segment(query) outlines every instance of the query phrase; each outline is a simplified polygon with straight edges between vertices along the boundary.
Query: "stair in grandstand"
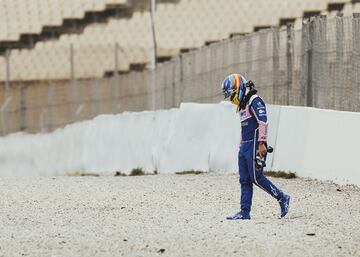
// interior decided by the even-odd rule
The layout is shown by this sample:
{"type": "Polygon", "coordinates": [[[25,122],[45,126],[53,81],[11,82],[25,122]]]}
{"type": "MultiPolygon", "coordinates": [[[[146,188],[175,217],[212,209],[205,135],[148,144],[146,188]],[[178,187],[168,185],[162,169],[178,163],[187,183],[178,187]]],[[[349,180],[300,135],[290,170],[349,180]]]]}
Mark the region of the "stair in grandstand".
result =
{"type": "MultiPolygon", "coordinates": [[[[150,7],[149,1],[143,0],[127,0],[126,4],[119,4],[115,3],[111,4],[106,4],[106,8],[100,11],[96,10],[87,10],[82,18],[65,18],[62,20],[62,24],[57,26],[43,24],[41,33],[21,33],[19,40],[0,40],[0,55],[3,55],[7,49],[14,49],[33,48],[37,42],[42,41],[57,39],[63,34],[82,33],[85,27],[91,24],[98,23],[105,23],[110,17],[127,19],[131,18],[134,11],[148,11],[150,7]]],[[[181,0],[157,0],[157,4],[164,3],[176,3],[181,0]]]]}

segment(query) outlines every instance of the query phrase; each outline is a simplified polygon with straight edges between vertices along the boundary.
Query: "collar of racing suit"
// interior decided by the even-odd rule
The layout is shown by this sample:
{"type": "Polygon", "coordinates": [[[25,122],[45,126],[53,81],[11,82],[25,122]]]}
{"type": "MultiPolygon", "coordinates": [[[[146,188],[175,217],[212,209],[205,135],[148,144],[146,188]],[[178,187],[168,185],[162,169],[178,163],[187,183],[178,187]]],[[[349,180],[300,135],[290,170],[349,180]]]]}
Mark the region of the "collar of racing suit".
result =
{"type": "Polygon", "coordinates": [[[257,93],[257,90],[255,89],[250,89],[250,91],[248,93],[243,99],[240,103],[239,106],[240,110],[244,110],[246,108],[246,104],[247,104],[251,97],[257,93]]]}

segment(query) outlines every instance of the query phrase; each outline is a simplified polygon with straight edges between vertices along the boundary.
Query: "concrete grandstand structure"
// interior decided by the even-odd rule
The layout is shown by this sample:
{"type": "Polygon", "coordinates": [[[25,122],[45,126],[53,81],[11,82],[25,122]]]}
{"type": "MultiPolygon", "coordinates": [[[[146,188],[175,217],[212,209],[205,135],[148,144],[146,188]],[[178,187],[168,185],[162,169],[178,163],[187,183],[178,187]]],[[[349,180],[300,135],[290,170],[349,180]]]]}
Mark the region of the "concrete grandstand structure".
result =
{"type": "MultiPolygon", "coordinates": [[[[134,11],[130,17],[123,18],[119,17],[110,18],[104,23],[94,23],[89,25],[78,34],[63,34],[59,39],[45,41],[36,43],[34,48],[13,50],[10,56],[10,66],[13,67],[10,80],[70,79],[70,65],[69,61],[70,45],[74,46],[74,61],[77,65],[74,77],[83,78],[102,77],[106,71],[111,71],[115,69],[115,55],[118,55],[118,71],[128,71],[132,64],[144,64],[149,63],[152,49],[152,38],[149,12],[134,11]],[[30,62],[32,68],[28,69],[30,62]]],[[[226,1],[211,0],[207,1],[181,0],[178,4],[170,3],[158,5],[155,19],[158,50],[159,58],[167,58],[178,54],[184,49],[193,49],[208,43],[221,40],[233,35],[247,33],[272,26],[276,26],[314,14],[333,14],[344,9],[347,13],[355,12],[360,8],[360,4],[353,4],[348,0],[330,0],[312,1],[308,0],[284,1],[240,1],[236,0],[226,1]],[[238,11],[242,15],[235,15],[238,11]]],[[[4,1],[7,5],[5,20],[2,24],[0,40],[5,41],[19,40],[23,35],[31,35],[40,34],[43,28],[49,29],[53,26],[60,26],[67,19],[79,19],[84,18],[86,12],[97,12],[106,10],[107,4],[117,4],[126,6],[127,2],[123,0],[105,0],[101,1],[84,0],[80,1],[38,1],[33,5],[22,5],[15,1],[4,1]]],[[[0,60],[0,70],[4,71],[5,60],[3,56],[0,60]]],[[[5,80],[5,73],[0,71],[0,80],[5,80]]]]}
{"type": "MultiPolygon", "coordinates": [[[[125,17],[130,17],[133,12],[138,9],[143,10],[148,9],[147,1],[143,0],[138,1],[134,0],[79,0],[75,1],[67,0],[62,1],[56,0],[52,1],[40,0],[33,1],[5,0],[0,0],[0,50],[2,51],[7,48],[22,48],[31,47],[37,42],[49,38],[55,38],[64,33],[80,32],[83,27],[91,23],[96,23],[104,21],[110,16],[125,17]]],[[[175,2],[178,0],[170,0],[169,1],[175,2]]],[[[167,0],[159,0],[166,2],[167,0]]]]}
{"type": "MultiPolygon", "coordinates": [[[[149,94],[151,83],[144,85],[144,81],[151,79],[150,71],[136,72],[145,68],[150,61],[153,46],[149,10],[149,1],[123,0],[103,0],[53,1],[37,0],[33,5],[28,2],[22,6],[19,1],[0,0],[0,5],[7,7],[0,10],[8,13],[0,24],[0,95],[1,103],[0,118],[7,121],[6,128],[0,128],[2,134],[22,130],[32,132],[52,130],[72,122],[91,118],[99,114],[126,111],[139,111],[151,108],[150,102],[140,101],[132,105],[136,96],[149,94]],[[132,87],[137,84],[142,86],[132,87]]],[[[302,20],[312,15],[324,15],[333,16],[340,11],[348,15],[354,12],[360,12],[360,3],[348,0],[278,0],[274,1],[248,0],[241,1],[235,0],[220,1],[216,0],[158,0],[157,10],[155,18],[158,57],[159,61],[167,60],[191,49],[195,49],[215,42],[275,26],[280,27],[295,21],[295,26],[302,25],[302,20]]],[[[158,69],[165,75],[172,72],[171,68],[160,65],[158,69]]],[[[266,39],[271,46],[272,38],[260,34],[256,42],[266,39]]],[[[253,53],[260,51],[261,44],[257,42],[253,53]]],[[[250,41],[242,45],[243,50],[255,41],[250,41]]],[[[158,100],[163,102],[168,93],[164,93],[158,100]]],[[[217,61],[216,55],[205,60],[217,61]]],[[[185,92],[183,100],[190,101],[195,99],[187,99],[185,92]]],[[[169,108],[173,105],[163,104],[169,108]]],[[[282,45],[286,41],[281,38],[282,45]]]]}

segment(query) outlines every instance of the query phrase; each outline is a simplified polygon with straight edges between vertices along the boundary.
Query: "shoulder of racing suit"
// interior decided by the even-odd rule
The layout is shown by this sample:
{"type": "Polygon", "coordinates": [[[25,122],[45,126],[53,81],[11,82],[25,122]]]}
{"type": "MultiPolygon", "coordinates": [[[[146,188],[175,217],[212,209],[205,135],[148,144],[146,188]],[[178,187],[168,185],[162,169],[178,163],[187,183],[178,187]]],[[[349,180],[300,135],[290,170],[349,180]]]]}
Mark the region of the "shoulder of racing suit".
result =
{"type": "Polygon", "coordinates": [[[256,95],[252,95],[248,102],[248,104],[250,108],[253,107],[256,111],[257,107],[262,108],[266,108],[265,102],[264,101],[260,96],[255,94],[256,95]]]}
{"type": "Polygon", "coordinates": [[[253,95],[249,100],[248,104],[250,108],[254,110],[256,113],[254,114],[265,114],[262,112],[258,113],[257,111],[263,109],[263,110],[265,109],[266,111],[266,106],[264,101],[261,97],[257,95],[253,95]]]}
{"type": "Polygon", "coordinates": [[[255,94],[251,96],[249,100],[248,105],[251,106],[253,101],[256,99],[254,98],[260,98],[261,100],[260,96],[259,96],[255,94]]]}

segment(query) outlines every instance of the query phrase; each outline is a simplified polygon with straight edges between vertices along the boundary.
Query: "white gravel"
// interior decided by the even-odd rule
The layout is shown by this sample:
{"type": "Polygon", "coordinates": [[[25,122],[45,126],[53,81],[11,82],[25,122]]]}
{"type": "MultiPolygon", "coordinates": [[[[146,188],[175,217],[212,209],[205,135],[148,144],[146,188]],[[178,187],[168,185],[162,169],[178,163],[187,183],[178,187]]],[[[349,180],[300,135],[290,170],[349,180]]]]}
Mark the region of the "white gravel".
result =
{"type": "Polygon", "coordinates": [[[165,175],[130,177],[44,177],[0,178],[0,256],[196,256],[360,256],[360,188],[353,186],[340,186],[327,182],[322,182],[306,179],[271,179],[293,197],[288,218],[278,219],[279,207],[276,201],[259,189],[254,190],[252,221],[227,221],[224,217],[237,211],[239,207],[239,187],[237,175],[207,174],[205,175],[165,175]]]}

